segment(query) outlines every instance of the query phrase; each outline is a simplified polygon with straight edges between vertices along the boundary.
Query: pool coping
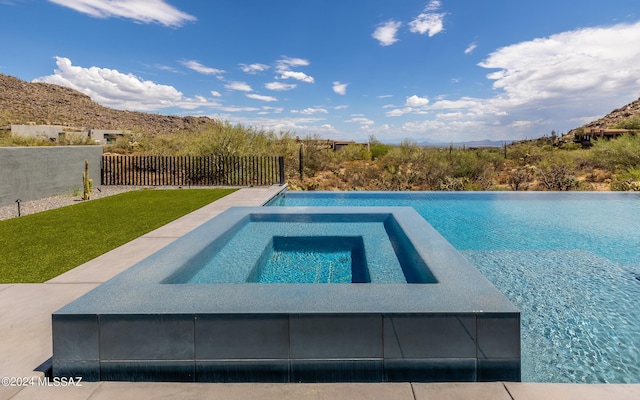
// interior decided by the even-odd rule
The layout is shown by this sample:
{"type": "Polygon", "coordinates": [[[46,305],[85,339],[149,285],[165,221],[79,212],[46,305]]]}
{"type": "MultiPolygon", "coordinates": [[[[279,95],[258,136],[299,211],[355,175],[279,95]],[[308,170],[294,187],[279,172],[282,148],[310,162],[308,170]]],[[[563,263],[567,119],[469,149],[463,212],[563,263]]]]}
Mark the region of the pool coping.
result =
{"type": "Polygon", "coordinates": [[[84,296],[59,310],[54,314],[163,313],[214,313],[218,314],[237,313],[302,313],[333,312],[368,313],[391,312],[456,312],[479,313],[502,312],[519,313],[518,309],[510,302],[468,261],[414,210],[409,207],[232,207],[181,238],[154,253],[84,296]],[[186,254],[196,254],[249,215],[302,215],[306,216],[339,215],[343,214],[393,216],[435,276],[439,284],[409,284],[317,285],[282,284],[168,284],[161,283],[174,273],[186,254]],[[278,299],[284,290],[290,294],[286,299],[278,299]],[[349,303],[345,298],[346,294],[356,297],[349,303]],[[160,304],[154,299],[162,299],[160,304]]]}

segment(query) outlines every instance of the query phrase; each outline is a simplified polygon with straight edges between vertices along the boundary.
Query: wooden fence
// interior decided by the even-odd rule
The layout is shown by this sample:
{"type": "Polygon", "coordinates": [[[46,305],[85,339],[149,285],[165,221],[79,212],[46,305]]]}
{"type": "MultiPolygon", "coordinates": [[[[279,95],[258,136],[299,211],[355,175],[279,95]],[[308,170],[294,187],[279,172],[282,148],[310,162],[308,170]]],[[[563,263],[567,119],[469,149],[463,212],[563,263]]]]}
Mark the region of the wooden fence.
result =
{"type": "Polygon", "coordinates": [[[199,156],[145,156],[103,155],[102,161],[101,176],[101,185],[132,185],[155,186],[189,186],[193,185],[212,186],[259,186],[277,184],[284,184],[284,158],[280,156],[256,156],[234,157],[199,156]]]}

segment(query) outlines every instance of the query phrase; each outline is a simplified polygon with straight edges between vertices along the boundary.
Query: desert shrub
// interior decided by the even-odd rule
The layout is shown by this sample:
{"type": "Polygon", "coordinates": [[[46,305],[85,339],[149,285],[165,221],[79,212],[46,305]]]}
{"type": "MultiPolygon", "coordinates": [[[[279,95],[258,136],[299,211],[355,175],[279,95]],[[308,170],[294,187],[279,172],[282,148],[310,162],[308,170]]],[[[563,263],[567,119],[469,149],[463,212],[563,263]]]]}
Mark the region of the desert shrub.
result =
{"type": "Polygon", "coordinates": [[[634,168],[640,165],[640,136],[626,134],[615,139],[609,140],[599,140],[595,141],[594,145],[591,149],[591,159],[596,166],[612,169],[613,171],[626,170],[630,168],[634,168]]]}
{"type": "Polygon", "coordinates": [[[531,167],[520,167],[513,170],[509,175],[507,182],[511,190],[516,191],[520,191],[527,190],[529,185],[532,181],[534,176],[533,171],[531,167]]]}
{"type": "Polygon", "coordinates": [[[57,144],[46,137],[36,137],[17,135],[8,135],[3,138],[0,138],[0,147],[29,146],[54,146],[57,144]]]}
{"type": "Polygon", "coordinates": [[[453,177],[447,176],[441,181],[440,185],[439,190],[446,191],[461,191],[465,190],[465,187],[468,182],[468,179],[463,177],[453,177]]]}
{"type": "Polygon", "coordinates": [[[404,141],[401,145],[393,148],[384,156],[379,161],[384,171],[383,179],[390,182],[390,190],[411,190],[425,185],[432,186],[434,183],[439,185],[439,181],[435,176],[439,175],[441,165],[437,156],[433,149],[425,149],[410,141],[404,141]]]}
{"type": "Polygon", "coordinates": [[[83,134],[79,132],[66,132],[63,136],[59,137],[57,141],[57,145],[96,145],[95,141],[90,138],[87,134],[83,134]]]}
{"type": "Polygon", "coordinates": [[[334,152],[338,162],[346,161],[365,160],[371,160],[371,155],[366,145],[358,144],[351,144],[346,146],[345,146],[334,152]]]}
{"type": "Polygon", "coordinates": [[[611,190],[618,191],[640,191],[640,168],[630,168],[630,169],[615,175],[612,181],[610,186],[611,190]]]}
{"type": "Polygon", "coordinates": [[[485,150],[459,150],[451,153],[451,164],[454,177],[466,178],[470,180],[474,180],[481,176],[486,169],[488,168],[491,161],[491,153],[485,150]]]}
{"type": "Polygon", "coordinates": [[[612,127],[618,129],[627,129],[635,131],[640,131],[640,116],[636,115],[625,119],[613,125],[612,127]]]}
{"type": "Polygon", "coordinates": [[[574,173],[569,166],[560,164],[552,164],[550,165],[544,165],[540,166],[536,169],[539,181],[546,190],[557,191],[566,191],[576,189],[578,188],[580,183],[575,176],[574,173]]]}

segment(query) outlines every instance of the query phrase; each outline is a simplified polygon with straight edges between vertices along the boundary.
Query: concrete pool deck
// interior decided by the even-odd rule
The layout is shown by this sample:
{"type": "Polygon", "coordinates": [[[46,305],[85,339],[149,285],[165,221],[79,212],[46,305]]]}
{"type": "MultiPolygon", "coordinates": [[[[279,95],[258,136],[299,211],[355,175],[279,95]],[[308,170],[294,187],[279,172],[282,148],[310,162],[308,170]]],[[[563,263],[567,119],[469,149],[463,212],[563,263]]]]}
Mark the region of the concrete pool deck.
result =
{"type": "Polygon", "coordinates": [[[20,378],[35,377],[36,386],[0,386],[0,400],[42,398],[59,399],[97,399],[180,398],[239,399],[254,398],[277,399],[415,399],[440,398],[463,399],[604,399],[640,399],[640,385],[595,385],[497,382],[493,383],[437,384],[412,383],[336,384],[237,384],[82,382],[82,387],[55,387],[53,381],[47,386],[37,386],[37,377],[43,378],[51,352],[51,314],[60,308],[232,206],[260,206],[285,187],[274,186],[267,188],[242,189],[82,265],[43,284],[0,284],[0,377],[20,378]]]}

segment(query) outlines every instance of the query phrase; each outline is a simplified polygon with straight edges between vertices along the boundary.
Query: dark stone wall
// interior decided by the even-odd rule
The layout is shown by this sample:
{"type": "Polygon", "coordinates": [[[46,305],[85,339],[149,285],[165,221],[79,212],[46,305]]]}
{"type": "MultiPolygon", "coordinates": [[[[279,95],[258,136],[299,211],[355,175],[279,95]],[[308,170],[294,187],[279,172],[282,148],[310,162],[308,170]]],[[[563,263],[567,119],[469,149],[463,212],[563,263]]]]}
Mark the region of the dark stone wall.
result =
{"type": "Polygon", "coordinates": [[[96,188],[100,183],[100,172],[102,155],[103,151],[102,146],[52,146],[50,147],[10,147],[0,148],[0,206],[12,204],[19,198],[23,201],[34,200],[58,194],[69,194],[76,190],[82,193],[82,178],[86,159],[89,161],[89,174],[96,188]]]}

